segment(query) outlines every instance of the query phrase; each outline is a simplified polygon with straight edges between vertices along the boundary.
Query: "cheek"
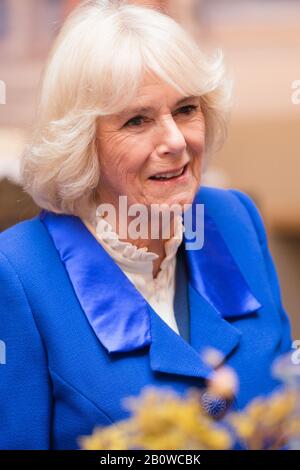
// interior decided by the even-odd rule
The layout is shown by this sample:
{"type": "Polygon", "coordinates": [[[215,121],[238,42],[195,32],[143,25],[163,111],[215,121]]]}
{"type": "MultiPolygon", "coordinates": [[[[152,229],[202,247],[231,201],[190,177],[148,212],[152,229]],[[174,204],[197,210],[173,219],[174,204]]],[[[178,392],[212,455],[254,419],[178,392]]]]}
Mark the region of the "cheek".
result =
{"type": "Polygon", "coordinates": [[[140,139],[135,136],[131,136],[121,142],[111,141],[108,146],[103,144],[100,155],[100,162],[102,170],[102,177],[106,179],[111,179],[112,175],[114,180],[118,180],[122,185],[122,181],[127,184],[137,179],[143,172],[143,170],[146,165],[147,159],[150,152],[144,139],[140,138],[140,139]]]}
{"type": "Polygon", "coordinates": [[[196,130],[190,131],[188,135],[186,136],[186,140],[188,148],[192,155],[193,156],[201,157],[204,152],[205,146],[205,134],[202,128],[196,130]]]}
{"type": "Polygon", "coordinates": [[[182,129],[187,145],[189,151],[195,156],[201,157],[204,151],[205,147],[205,127],[204,120],[203,118],[197,119],[191,122],[182,129]]]}
{"type": "Polygon", "coordinates": [[[139,178],[143,173],[144,168],[146,167],[149,156],[151,154],[152,148],[149,144],[148,139],[144,136],[130,136],[126,141],[118,158],[118,165],[122,172],[126,174],[129,179],[139,178]]]}

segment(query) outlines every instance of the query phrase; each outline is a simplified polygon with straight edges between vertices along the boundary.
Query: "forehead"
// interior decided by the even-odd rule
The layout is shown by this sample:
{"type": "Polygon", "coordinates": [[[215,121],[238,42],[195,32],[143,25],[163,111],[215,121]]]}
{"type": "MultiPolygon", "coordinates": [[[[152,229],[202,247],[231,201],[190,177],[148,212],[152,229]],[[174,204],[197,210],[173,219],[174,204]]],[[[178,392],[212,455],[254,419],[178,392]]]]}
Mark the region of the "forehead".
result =
{"type": "Polygon", "coordinates": [[[119,127],[122,124],[127,120],[137,115],[141,115],[149,113],[158,113],[163,110],[168,113],[176,109],[176,107],[187,104],[200,104],[200,96],[187,96],[180,92],[163,80],[153,74],[148,73],[144,75],[133,96],[124,103],[124,107],[118,109],[113,112],[98,118],[97,123],[99,131],[107,126],[119,127]]]}
{"type": "Polygon", "coordinates": [[[133,99],[131,104],[135,105],[149,101],[150,103],[156,99],[161,100],[164,102],[166,101],[175,102],[184,98],[185,96],[169,84],[153,74],[148,73],[144,75],[142,80],[135,96],[133,99]]]}
{"type": "Polygon", "coordinates": [[[164,107],[172,108],[191,99],[200,99],[193,96],[187,96],[181,93],[172,86],[161,79],[151,74],[145,74],[139,86],[135,95],[131,101],[126,107],[127,108],[123,110],[117,115],[121,116],[144,111],[151,111],[160,109],[164,107]]]}

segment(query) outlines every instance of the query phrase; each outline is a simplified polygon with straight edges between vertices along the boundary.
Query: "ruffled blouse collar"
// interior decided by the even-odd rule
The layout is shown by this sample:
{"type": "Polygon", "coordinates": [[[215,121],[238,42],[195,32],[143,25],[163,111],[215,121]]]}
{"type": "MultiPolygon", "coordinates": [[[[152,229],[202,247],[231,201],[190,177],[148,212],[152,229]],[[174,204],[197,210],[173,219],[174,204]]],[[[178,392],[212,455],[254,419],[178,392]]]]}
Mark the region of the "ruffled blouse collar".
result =
{"type": "Polygon", "coordinates": [[[109,222],[102,217],[96,216],[93,225],[84,219],[85,224],[115,261],[125,271],[134,274],[141,274],[154,281],[161,283],[163,279],[168,280],[171,276],[170,270],[174,271],[174,263],[177,251],[183,239],[184,228],[181,216],[175,216],[174,236],[165,242],[165,251],[166,255],[161,264],[159,273],[155,279],[153,277],[153,263],[159,256],[155,253],[150,251],[146,248],[137,248],[134,244],[120,240],[119,236],[112,228],[109,222]]]}

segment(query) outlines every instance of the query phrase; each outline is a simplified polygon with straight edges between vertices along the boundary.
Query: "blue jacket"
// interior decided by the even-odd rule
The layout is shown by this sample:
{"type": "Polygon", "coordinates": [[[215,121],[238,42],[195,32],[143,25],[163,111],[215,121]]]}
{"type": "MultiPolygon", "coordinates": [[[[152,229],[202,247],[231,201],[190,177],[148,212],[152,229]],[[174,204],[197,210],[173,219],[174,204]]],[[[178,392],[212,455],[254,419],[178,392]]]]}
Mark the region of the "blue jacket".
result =
{"type": "Polygon", "coordinates": [[[277,384],[270,374],[270,366],[276,357],[290,349],[291,343],[289,322],[282,305],[278,280],[268,248],[265,230],[257,208],[248,196],[238,191],[202,187],[194,201],[204,204],[207,216],[204,247],[200,250],[186,252],[188,276],[188,298],[190,313],[190,344],[170,329],[149,305],[78,218],[45,213],[40,217],[21,223],[0,234],[0,339],[6,347],[6,364],[0,364],[0,412],[1,420],[0,449],[74,449],[78,447],[77,437],[91,433],[95,426],[108,425],[128,416],[128,412],[123,406],[124,397],[139,395],[144,386],[169,387],[183,395],[189,387],[202,388],[212,369],[202,361],[201,353],[208,345],[223,352],[226,363],[236,370],[241,382],[234,406],[242,409],[253,397],[271,392],[277,384]]]}

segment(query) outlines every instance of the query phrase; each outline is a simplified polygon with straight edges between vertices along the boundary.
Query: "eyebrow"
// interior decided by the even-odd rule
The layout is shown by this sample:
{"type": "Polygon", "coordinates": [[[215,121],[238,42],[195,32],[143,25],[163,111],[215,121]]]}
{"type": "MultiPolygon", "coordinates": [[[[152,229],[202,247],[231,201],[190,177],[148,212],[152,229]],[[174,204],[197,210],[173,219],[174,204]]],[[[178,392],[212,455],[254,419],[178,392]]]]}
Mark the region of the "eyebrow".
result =
{"type": "MultiPolygon", "coordinates": [[[[131,115],[136,115],[155,111],[155,108],[154,108],[150,106],[149,107],[139,106],[140,107],[136,107],[129,109],[127,109],[120,113],[119,114],[120,117],[123,117],[131,115]]],[[[190,97],[185,97],[179,100],[175,103],[173,107],[176,107],[181,105],[188,101],[199,98],[196,96],[188,96],[190,97]]]]}

